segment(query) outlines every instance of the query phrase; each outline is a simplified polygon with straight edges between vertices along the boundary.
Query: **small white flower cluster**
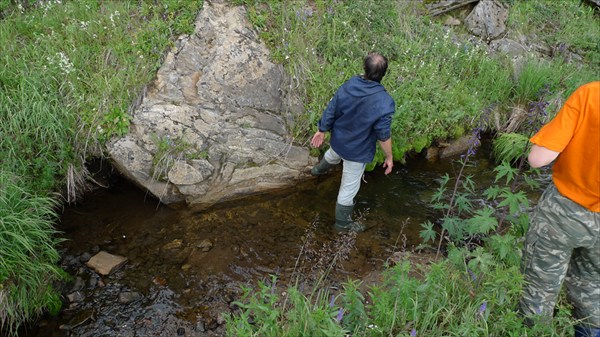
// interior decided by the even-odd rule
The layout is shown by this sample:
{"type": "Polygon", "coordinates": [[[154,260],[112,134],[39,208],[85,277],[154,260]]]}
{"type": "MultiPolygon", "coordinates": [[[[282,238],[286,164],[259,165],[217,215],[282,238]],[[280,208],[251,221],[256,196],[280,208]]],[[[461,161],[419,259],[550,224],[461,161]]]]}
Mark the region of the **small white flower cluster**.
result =
{"type": "Polygon", "coordinates": [[[57,52],[54,57],[47,57],[47,61],[48,61],[50,65],[54,65],[58,66],[58,67],[64,75],[68,75],[73,72],[75,71],[74,65],[73,64],[65,53],[61,52],[57,52]]]}
{"type": "Polygon", "coordinates": [[[58,0],[52,1],[53,0],[50,0],[46,1],[42,1],[41,0],[40,5],[44,10],[44,17],[51,8],[52,10],[53,5],[58,5],[62,4],[62,0],[58,0]]]}
{"type": "Polygon", "coordinates": [[[115,11],[115,12],[110,14],[109,18],[113,27],[116,27],[115,21],[114,20],[119,18],[120,17],[120,13],[119,11],[115,11]]]}

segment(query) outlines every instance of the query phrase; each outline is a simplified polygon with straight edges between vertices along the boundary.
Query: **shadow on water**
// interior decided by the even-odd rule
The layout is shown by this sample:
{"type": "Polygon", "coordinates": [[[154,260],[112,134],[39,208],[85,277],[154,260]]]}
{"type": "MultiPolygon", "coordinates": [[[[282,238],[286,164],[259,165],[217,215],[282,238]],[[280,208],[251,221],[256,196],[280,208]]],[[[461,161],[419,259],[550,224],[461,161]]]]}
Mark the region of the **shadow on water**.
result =
{"type": "MultiPolygon", "coordinates": [[[[74,278],[63,288],[65,306],[57,317],[44,317],[38,324],[20,335],[25,336],[216,336],[224,334],[223,313],[231,311],[231,302],[240,298],[240,285],[253,286],[260,280],[269,281],[276,274],[281,283],[291,281],[308,229],[313,228],[310,245],[320,248],[339,236],[333,229],[335,203],[340,176],[339,170],[328,176],[310,180],[291,189],[220,205],[205,211],[177,210],[166,207],[123,179],[113,188],[96,190],[87,194],[78,205],[65,208],[58,226],[67,240],[61,245],[62,265],[74,278]],[[111,275],[101,277],[86,266],[85,262],[99,250],[127,257],[126,265],[111,275]]],[[[389,176],[383,175],[381,167],[367,174],[356,199],[356,211],[370,229],[356,237],[355,245],[341,271],[332,276],[340,283],[350,278],[367,280],[375,275],[394,252],[411,250],[422,241],[419,237],[420,223],[437,215],[427,206],[432,194],[439,185],[436,179],[447,173],[452,177],[459,168],[455,160],[428,161],[421,157],[410,159],[406,165],[397,164],[389,176]]],[[[486,151],[480,151],[468,172],[482,189],[490,185],[493,178],[493,166],[487,158],[486,151]]]]}

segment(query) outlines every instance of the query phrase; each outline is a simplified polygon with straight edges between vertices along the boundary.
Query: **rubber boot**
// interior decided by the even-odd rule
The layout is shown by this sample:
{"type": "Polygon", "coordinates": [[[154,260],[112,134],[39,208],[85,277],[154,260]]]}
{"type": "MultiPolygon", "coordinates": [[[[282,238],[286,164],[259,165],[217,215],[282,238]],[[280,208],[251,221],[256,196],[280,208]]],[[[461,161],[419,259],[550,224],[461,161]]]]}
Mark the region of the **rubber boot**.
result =
{"type": "Polygon", "coordinates": [[[577,325],[573,328],[575,328],[575,337],[600,337],[600,329],[587,326],[583,325],[577,325]]]}
{"type": "Polygon", "coordinates": [[[347,206],[336,203],[335,217],[336,219],[335,225],[335,229],[339,231],[348,231],[363,232],[366,227],[359,223],[357,223],[352,220],[352,216],[354,205],[347,206]]]}
{"type": "Polygon", "coordinates": [[[317,176],[327,174],[330,169],[334,166],[336,165],[332,164],[331,164],[324,159],[326,158],[322,158],[320,162],[311,169],[311,173],[313,176],[317,176]]]}

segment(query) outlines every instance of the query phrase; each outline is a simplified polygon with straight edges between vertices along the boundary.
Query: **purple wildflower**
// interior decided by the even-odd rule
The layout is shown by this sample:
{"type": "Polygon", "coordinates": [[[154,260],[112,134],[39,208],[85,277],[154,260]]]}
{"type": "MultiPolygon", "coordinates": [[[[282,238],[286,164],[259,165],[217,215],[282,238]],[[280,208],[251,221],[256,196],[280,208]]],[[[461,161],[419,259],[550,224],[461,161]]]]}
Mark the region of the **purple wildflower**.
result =
{"type": "Polygon", "coordinates": [[[468,272],[472,280],[472,281],[476,281],[477,279],[477,277],[473,271],[469,269],[467,269],[468,272]]]}
{"type": "Polygon", "coordinates": [[[415,328],[413,328],[410,333],[410,336],[414,337],[417,336],[417,332],[415,328]]]}
{"type": "Polygon", "coordinates": [[[482,314],[486,311],[487,307],[487,301],[484,301],[481,305],[479,309],[479,313],[482,314]]]}
{"type": "Polygon", "coordinates": [[[330,304],[329,302],[329,307],[332,308],[334,306],[335,302],[335,296],[333,295],[331,295],[330,304]]]}
{"type": "Polygon", "coordinates": [[[343,318],[344,310],[343,308],[340,308],[337,315],[336,320],[337,322],[341,322],[343,318]]]}

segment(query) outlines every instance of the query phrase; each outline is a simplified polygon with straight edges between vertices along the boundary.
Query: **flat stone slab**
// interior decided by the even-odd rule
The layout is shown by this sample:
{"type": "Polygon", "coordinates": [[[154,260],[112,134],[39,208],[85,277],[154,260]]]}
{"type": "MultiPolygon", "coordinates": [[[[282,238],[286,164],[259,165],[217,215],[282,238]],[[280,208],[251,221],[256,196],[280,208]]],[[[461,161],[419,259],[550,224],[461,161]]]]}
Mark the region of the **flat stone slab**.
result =
{"type": "Polygon", "coordinates": [[[86,265],[90,268],[94,270],[99,274],[104,275],[108,275],[123,265],[127,262],[127,258],[121,256],[115,255],[109,253],[104,251],[101,251],[89,259],[86,265]]]}

